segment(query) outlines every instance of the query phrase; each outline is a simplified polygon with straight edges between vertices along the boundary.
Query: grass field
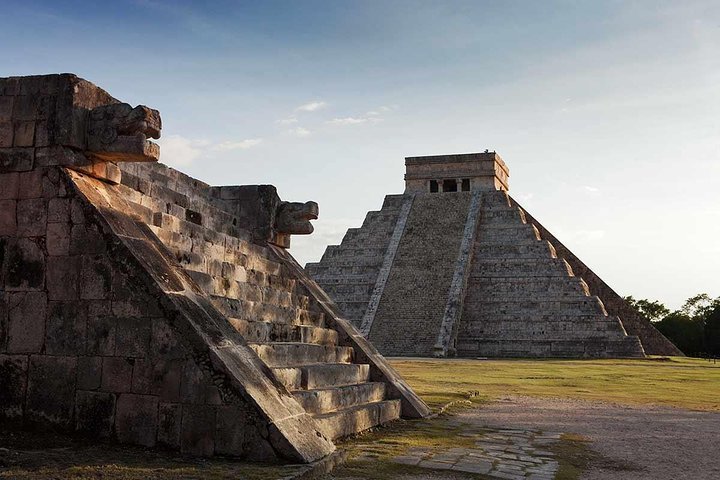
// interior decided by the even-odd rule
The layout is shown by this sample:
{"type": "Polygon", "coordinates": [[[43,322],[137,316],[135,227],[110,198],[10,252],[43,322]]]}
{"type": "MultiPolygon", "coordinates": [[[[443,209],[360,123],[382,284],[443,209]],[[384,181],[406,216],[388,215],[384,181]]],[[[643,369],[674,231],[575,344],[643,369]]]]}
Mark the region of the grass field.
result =
{"type": "Polygon", "coordinates": [[[411,386],[433,407],[467,398],[469,392],[478,392],[480,400],[488,400],[509,394],[552,397],[561,397],[605,401],[623,404],[639,404],[671,406],[697,410],[720,411],[720,362],[715,364],[706,360],[677,357],[657,357],[648,359],[618,360],[475,360],[455,359],[447,360],[394,358],[390,362],[406,379],[411,386]]]}

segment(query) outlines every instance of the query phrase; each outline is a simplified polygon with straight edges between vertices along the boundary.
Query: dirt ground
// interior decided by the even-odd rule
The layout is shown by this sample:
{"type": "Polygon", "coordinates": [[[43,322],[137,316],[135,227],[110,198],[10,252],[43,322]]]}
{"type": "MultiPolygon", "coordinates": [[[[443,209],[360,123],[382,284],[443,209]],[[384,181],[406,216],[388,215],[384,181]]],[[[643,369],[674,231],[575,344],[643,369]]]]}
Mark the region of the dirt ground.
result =
{"type": "Polygon", "coordinates": [[[698,412],[675,408],[644,406],[624,406],[605,403],[566,399],[555,399],[512,396],[503,398],[479,408],[461,412],[458,418],[469,423],[498,428],[535,428],[547,431],[579,434],[591,440],[590,448],[600,455],[581,476],[581,480],[720,480],[720,412],[698,412]]]}

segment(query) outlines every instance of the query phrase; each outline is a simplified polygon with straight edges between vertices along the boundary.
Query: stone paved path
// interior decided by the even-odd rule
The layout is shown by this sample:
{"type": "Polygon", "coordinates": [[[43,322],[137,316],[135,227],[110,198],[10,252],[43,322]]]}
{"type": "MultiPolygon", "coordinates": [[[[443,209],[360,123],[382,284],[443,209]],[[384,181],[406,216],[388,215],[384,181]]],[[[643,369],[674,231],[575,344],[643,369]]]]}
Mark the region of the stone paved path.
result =
{"type": "Polygon", "coordinates": [[[492,478],[512,480],[552,480],[558,469],[558,462],[553,458],[554,454],[547,450],[547,446],[558,441],[561,433],[548,433],[537,430],[515,429],[502,429],[496,430],[484,429],[480,431],[463,433],[460,436],[475,438],[475,446],[471,448],[452,448],[444,450],[434,450],[427,448],[412,448],[405,455],[393,458],[393,462],[436,470],[446,470],[485,475],[492,478]]]}

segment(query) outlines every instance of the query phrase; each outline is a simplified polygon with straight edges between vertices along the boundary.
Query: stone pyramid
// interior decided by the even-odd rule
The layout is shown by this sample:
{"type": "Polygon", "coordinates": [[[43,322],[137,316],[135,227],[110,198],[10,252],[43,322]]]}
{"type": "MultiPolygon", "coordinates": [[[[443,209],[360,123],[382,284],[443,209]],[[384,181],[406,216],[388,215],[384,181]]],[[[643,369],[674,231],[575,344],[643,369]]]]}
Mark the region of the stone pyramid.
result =
{"type": "Polygon", "coordinates": [[[647,354],[678,355],[683,354],[630,306],[508,194],[509,169],[498,154],[488,151],[481,153],[406,158],[405,194],[386,196],[381,211],[370,211],[361,227],[348,229],[340,246],[328,246],[320,262],[308,264],[305,269],[334,300],[342,311],[384,355],[399,356],[524,357],[642,357],[647,354]]]}
{"type": "Polygon", "coordinates": [[[53,429],[150,447],[161,446],[194,455],[227,455],[262,460],[314,461],[334,451],[333,441],[394,419],[426,416],[430,411],[384,359],[340,313],[328,297],[286,251],[291,235],[312,233],[311,220],[317,218],[317,204],[282,202],[271,185],[213,187],[158,163],[159,148],[147,139],[160,137],[160,113],[143,106],[132,108],[90,83],[71,74],[0,78],[0,427],[53,429]]]}

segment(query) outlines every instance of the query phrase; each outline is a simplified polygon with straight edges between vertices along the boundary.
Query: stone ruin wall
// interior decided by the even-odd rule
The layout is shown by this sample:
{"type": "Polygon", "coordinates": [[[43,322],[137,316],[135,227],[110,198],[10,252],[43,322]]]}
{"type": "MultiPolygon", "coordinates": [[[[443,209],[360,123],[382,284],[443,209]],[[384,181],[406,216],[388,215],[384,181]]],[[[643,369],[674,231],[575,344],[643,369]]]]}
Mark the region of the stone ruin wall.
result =
{"type": "Polygon", "coordinates": [[[195,455],[230,454],[270,460],[278,455],[268,441],[267,422],[210,367],[211,359],[201,354],[173,328],[173,313],[161,304],[156,286],[140,273],[142,269],[98,221],[91,208],[62,169],[55,165],[58,157],[49,140],[65,134],[59,125],[53,125],[51,98],[62,83],[0,81],[0,203],[0,376],[4,387],[0,391],[0,419],[4,424],[69,431],[146,446],[164,446],[195,455]]]}
{"type": "MultiPolygon", "coordinates": [[[[256,207],[278,202],[273,186],[212,187],[153,161],[157,159],[157,148],[135,137],[119,137],[115,143],[100,146],[102,157],[93,149],[85,127],[100,106],[101,115],[128,109],[99,88],[70,74],[0,79],[0,384],[0,425],[57,430],[152,447],[161,446],[195,455],[229,455],[259,460],[286,459],[303,462],[317,460],[334,450],[330,438],[351,434],[400,416],[427,416],[428,409],[369,343],[343,319],[325,293],[309,279],[284,249],[266,243],[271,237],[286,246],[288,239],[272,231],[275,211],[256,207]],[[343,371],[363,370],[366,391],[382,393],[373,409],[353,410],[355,398],[345,398],[342,387],[327,389],[347,410],[311,418],[305,392],[289,393],[293,379],[280,378],[278,365],[297,364],[345,352],[363,365],[343,364],[343,371]],[[281,345],[249,345],[245,338],[270,342],[275,338],[295,338],[300,332],[326,335],[295,340],[292,352],[281,345]],[[245,203],[249,194],[256,203],[245,203]]],[[[313,373],[329,387],[342,380],[331,365],[315,365],[313,373]]],[[[138,106],[133,111],[153,122],[153,111],[138,106]]]]}

